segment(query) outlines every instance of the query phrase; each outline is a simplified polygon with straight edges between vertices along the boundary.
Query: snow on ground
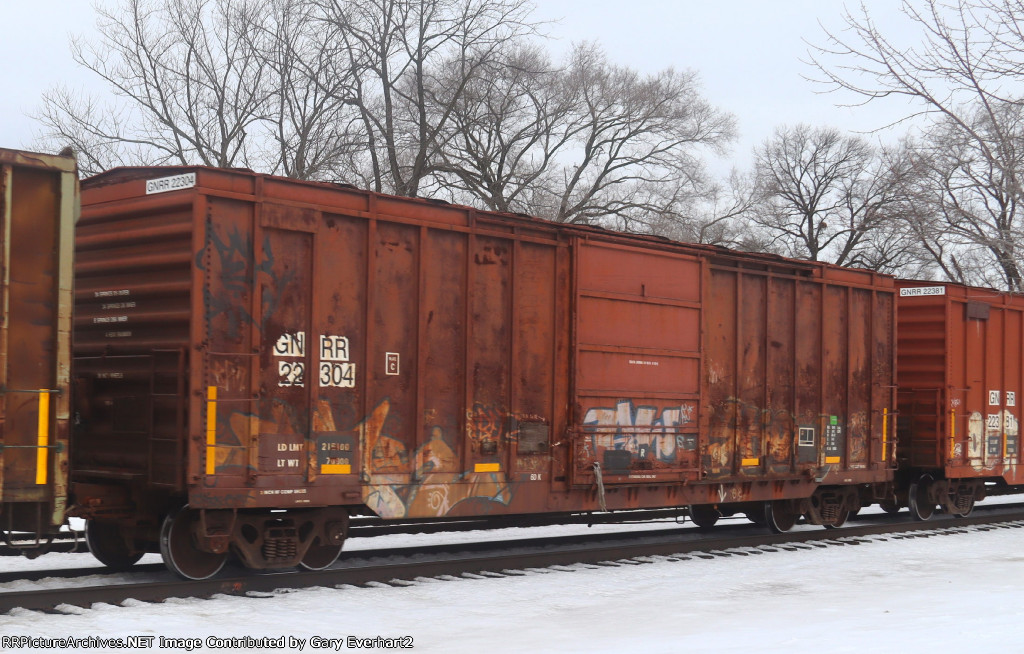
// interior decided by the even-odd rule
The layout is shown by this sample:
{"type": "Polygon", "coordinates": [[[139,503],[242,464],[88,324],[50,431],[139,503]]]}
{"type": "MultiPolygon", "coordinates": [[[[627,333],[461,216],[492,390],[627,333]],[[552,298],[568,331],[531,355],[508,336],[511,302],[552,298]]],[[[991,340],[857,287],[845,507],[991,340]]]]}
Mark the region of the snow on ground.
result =
{"type": "MultiPolygon", "coordinates": [[[[294,639],[305,639],[301,652],[314,651],[314,638],[410,638],[415,652],[736,652],[811,653],[1017,651],[1024,608],[1024,529],[997,529],[986,532],[884,540],[861,545],[710,559],[697,558],[618,567],[577,566],[510,577],[420,581],[401,587],[314,589],[278,593],[271,597],[219,597],[211,600],[181,599],[160,604],[98,605],[62,616],[20,610],[0,618],[0,651],[17,651],[4,636],[103,638],[134,636],[201,639],[200,651],[300,651],[294,639]],[[206,642],[207,638],[240,638],[285,637],[285,647],[260,649],[240,643],[206,642]]],[[[332,650],[353,651],[358,643],[340,640],[332,650]]],[[[434,536],[401,536],[404,541],[436,542],[434,536]]],[[[368,651],[404,651],[399,648],[375,647],[368,651]]],[[[126,651],[158,651],[159,640],[151,647],[126,651]]],[[[187,651],[185,647],[162,647],[163,651],[187,651]]],[[[62,651],[55,646],[32,651],[62,651]]]]}

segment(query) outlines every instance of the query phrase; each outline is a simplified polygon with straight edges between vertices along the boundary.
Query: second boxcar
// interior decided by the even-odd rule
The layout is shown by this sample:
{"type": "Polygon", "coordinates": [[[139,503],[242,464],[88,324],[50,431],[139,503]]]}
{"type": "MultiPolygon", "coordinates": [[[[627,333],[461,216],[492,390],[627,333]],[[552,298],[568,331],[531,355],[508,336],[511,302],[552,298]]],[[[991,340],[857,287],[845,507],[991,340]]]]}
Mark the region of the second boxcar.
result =
{"type": "Polygon", "coordinates": [[[890,419],[894,398],[894,283],[885,275],[623,234],[236,170],[139,168],[114,170],[83,182],[83,215],[77,237],[75,355],[79,424],[73,463],[74,497],[100,559],[112,566],[130,565],[144,552],[160,550],[171,569],[193,579],[214,574],[232,550],[250,567],[325,566],[334,561],[346,536],[349,515],[370,513],[389,519],[451,518],[687,506],[706,525],[722,514],[741,512],[785,530],[801,515],[818,524],[840,525],[850,511],[892,494],[890,419]]]}
{"type": "Polygon", "coordinates": [[[1019,469],[1020,394],[1024,386],[1024,301],[1020,295],[950,283],[900,281],[898,303],[899,345],[899,452],[900,504],[908,506],[915,517],[927,520],[939,505],[954,515],[966,515],[985,494],[985,482],[1017,486],[1024,484],[1024,470],[1019,469]]]}

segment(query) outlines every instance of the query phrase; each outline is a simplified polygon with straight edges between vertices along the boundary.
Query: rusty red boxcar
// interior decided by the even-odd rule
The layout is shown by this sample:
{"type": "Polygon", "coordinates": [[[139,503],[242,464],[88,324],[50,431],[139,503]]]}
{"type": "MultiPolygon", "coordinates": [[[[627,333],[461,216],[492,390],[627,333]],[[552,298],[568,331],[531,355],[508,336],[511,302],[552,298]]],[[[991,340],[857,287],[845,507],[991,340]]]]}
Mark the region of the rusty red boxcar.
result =
{"type": "Polygon", "coordinates": [[[889,415],[894,407],[894,286],[891,278],[866,271],[688,245],[660,243],[614,235],[577,234],[571,243],[575,268],[573,354],[572,481],[575,486],[626,487],[635,504],[650,503],[654,495],[637,491],[642,487],[664,488],[660,503],[685,502],[696,522],[710,525],[718,514],[742,511],[760,522],[763,502],[768,501],[766,521],[774,528],[785,531],[802,514],[816,524],[838,525],[865,500],[887,494],[892,465],[889,415]]]}
{"type": "Polygon", "coordinates": [[[1024,471],[1017,468],[1020,460],[1019,427],[1022,412],[1017,402],[1024,385],[1024,296],[955,284],[899,280],[898,308],[899,342],[898,354],[899,474],[907,496],[899,498],[918,519],[928,519],[939,504],[952,514],[966,515],[985,494],[985,480],[1012,485],[1024,485],[1024,471]]]}
{"type": "MultiPolygon", "coordinates": [[[[53,534],[65,520],[68,473],[69,402],[73,230],[78,208],[78,177],[74,158],[0,149],[0,271],[0,300],[4,309],[0,328],[0,516],[0,532],[9,539],[12,532],[29,532],[38,536],[53,534]]],[[[45,549],[45,541],[34,539],[16,544],[30,553],[45,549]]]]}
{"type": "Polygon", "coordinates": [[[83,214],[77,238],[75,349],[79,425],[73,463],[74,496],[99,559],[120,567],[157,548],[174,571],[195,579],[215,573],[231,550],[251,567],[326,566],[338,555],[352,514],[370,513],[391,519],[568,512],[693,505],[692,514],[703,523],[736,511],[784,530],[801,515],[818,524],[840,525],[849,511],[892,494],[891,415],[894,405],[894,281],[886,275],[611,232],[240,171],[199,168],[117,169],[83,182],[83,214]]]}

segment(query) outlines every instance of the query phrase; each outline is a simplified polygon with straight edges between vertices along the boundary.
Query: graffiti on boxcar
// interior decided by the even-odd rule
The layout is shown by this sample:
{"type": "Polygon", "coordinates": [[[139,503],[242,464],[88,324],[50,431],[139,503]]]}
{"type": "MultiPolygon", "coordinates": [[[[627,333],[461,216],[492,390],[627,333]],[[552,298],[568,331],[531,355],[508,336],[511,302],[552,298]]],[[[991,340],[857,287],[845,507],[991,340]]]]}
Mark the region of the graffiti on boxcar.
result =
{"type": "Polygon", "coordinates": [[[232,226],[226,240],[210,225],[207,230],[208,245],[196,254],[196,268],[207,271],[206,255],[210,252],[218,258],[218,265],[212,265],[213,269],[218,271],[218,287],[223,290],[215,295],[207,284],[204,288],[204,295],[207,324],[213,324],[216,318],[224,316],[224,336],[233,341],[241,341],[243,327],[252,324],[253,318],[247,309],[248,303],[239,301],[238,297],[243,297],[249,292],[251,282],[248,264],[252,255],[252,243],[250,235],[242,233],[238,227],[232,226]]]}
{"type": "Polygon", "coordinates": [[[714,473],[723,468],[731,470],[730,461],[733,455],[740,459],[759,459],[765,453],[761,435],[766,429],[770,430],[770,422],[774,417],[760,405],[731,396],[715,406],[709,424],[708,464],[714,473]]]}
{"type": "Polygon", "coordinates": [[[968,455],[971,466],[978,470],[983,467],[984,451],[984,418],[981,412],[976,411],[972,412],[968,420],[968,455]]]}
{"type": "Polygon", "coordinates": [[[219,413],[216,434],[216,445],[213,449],[215,475],[237,475],[245,472],[256,473],[317,470],[319,465],[315,448],[306,446],[306,434],[311,430],[318,434],[337,432],[330,403],[323,399],[318,400],[309,419],[291,403],[280,399],[270,399],[261,408],[259,413],[243,410],[219,413]],[[250,452],[254,447],[257,451],[255,464],[250,458],[250,452]],[[307,466],[303,466],[297,456],[306,456],[307,466]],[[281,452],[287,452],[288,456],[283,458],[281,452]]]}
{"type": "MultiPolygon", "coordinates": [[[[384,517],[440,517],[459,510],[458,505],[464,502],[475,502],[472,512],[486,511],[490,503],[508,505],[512,498],[512,491],[504,470],[492,472],[459,471],[461,464],[456,448],[440,426],[430,427],[428,441],[412,451],[400,440],[388,433],[389,401],[385,399],[359,424],[348,430],[338,431],[330,401],[321,398],[314,406],[310,426],[315,433],[359,433],[362,440],[357,456],[361,457],[363,500],[371,510],[384,517]]],[[[318,452],[305,447],[303,422],[289,403],[274,400],[269,406],[269,416],[239,410],[218,418],[217,445],[214,449],[216,474],[208,479],[215,484],[218,475],[242,474],[246,470],[253,472],[286,472],[296,466],[290,465],[280,470],[269,457],[279,457],[283,446],[292,458],[302,450],[306,458],[306,470],[319,471],[318,452]],[[253,470],[248,449],[259,446],[258,470],[253,470]]],[[[496,413],[483,411],[479,414],[498,418],[496,413]]],[[[349,453],[354,447],[355,442],[344,450],[349,453]]]]}
{"type": "MultiPolygon", "coordinates": [[[[206,257],[211,254],[217,256],[218,264],[209,267],[218,271],[218,291],[215,296],[209,287],[203,290],[208,324],[212,324],[216,317],[225,316],[224,337],[237,341],[242,339],[242,329],[257,322],[257,318],[248,312],[249,304],[248,300],[239,300],[252,291],[251,272],[248,267],[254,253],[250,234],[242,234],[237,227],[232,226],[226,240],[212,227],[207,230],[208,245],[197,252],[195,262],[198,269],[208,271],[206,257]]],[[[263,330],[272,316],[279,312],[287,299],[286,292],[292,285],[298,272],[289,266],[277,267],[269,234],[265,235],[262,246],[262,256],[255,271],[266,278],[261,285],[262,293],[260,300],[262,314],[259,318],[258,327],[263,330]]]]}
{"type": "Polygon", "coordinates": [[[870,437],[871,424],[869,414],[865,411],[857,411],[851,413],[848,418],[847,443],[849,450],[849,458],[848,467],[863,467],[867,459],[867,448],[870,437]]]}
{"type": "Polygon", "coordinates": [[[650,405],[635,406],[631,400],[622,400],[614,407],[598,407],[589,409],[583,419],[584,431],[590,436],[584,441],[585,457],[593,458],[600,449],[627,451],[636,459],[652,459],[670,463],[677,461],[679,450],[696,450],[696,435],[679,433],[681,428],[695,421],[696,405],[688,402],[663,408],[650,405]]]}
{"type": "Polygon", "coordinates": [[[262,247],[263,257],[256,270],[267,277],[267,282],[262,285],[262,295],[261,299],[262,313],[260,320],[260,328],[264,329],[271,317],[280,310],[283,303],[285,290],[291,287],[297,275],[297,270],[288,266],[284,266],[284,272],[280,271],[276,263],[269,235],[265,234],[262,247]]]}
{"type": "Polygon", "coordinates": [[[485,450],[490,447],[496,448],[501,441],[508,438],[506,431],[503,427],[507,414],[499,409],[476,402],[473,407],[467,414],[466,434],[471,446],[478,451],[485,450]]]}
{"type": "Polygon", "coordinates": [[[479,431],[479,437],[493,439],[498,438],[502,430],[502,424],[507,414],[498,408],[477,402],[467,414],[468,420],[467,427],[472,431],[479,431]]]}
{"type": "Polygon", "coordinates": [[[709,424],[711,446],[712,465],[727,465],[734,440],[738,449],[736,454],[743,458],[755,458],[767,455],[775,460],[784,461],[790,458],[797,423],[814,424],[821,420],[819,415],[807,411],[798,420],[792,412],[784,408],[766,408],[756,403],[731,396],[713,406],[709,424]]]}
{"type": "Polygon", "coordinates": [[[846,441],[853,436],[851,460],[859,462],[850,467],[863,467],[866,458],[867,434],[870,428],[869,413],[857,412],[847,421],[841,416],[827,417],[828,425],[821,424],[823,416],[807,409],[798,416],[786,408],[766,408],[757,403],[731,396],[713,404],[708,424],[709,441],[705,463],[713,474],[733,474],[732,462],[755,459],[757,466],[767,465],[769,470],[779,473],[789,471],[794,463],[794,439],[802,426],[821,430],[822,438],[807,452],[801,451],[799,462],[809,463],[817,460],[818,448],[830,443],[834,456],[843,456],[846,451],[846,441]]]}
{"type": "MultiPolygon", "coordinates": [[[[363,471],[364,475],[363,500],[370,509],[382,517],[439,517],[452,513],[460,502],[477,501],[488,503],[508,504],[511,500],[511,490],[504,471],[480,473],[471,471],[447,472],[458,468],[459,461],[456,449],[451,445],[440,427],[435,426],[430,429],[430,438],[411,454],[404,443],[387,433],[386,426],[390,408],[390,400],[383,400],[371,413],[359,428],[362,434],[363,471]],[[414,465],[411,478],[408,474],[410,465],[414,465]]],[[[484,412],[494,418],[498,415],[484,412]]]]}
{"type": "Polygon", "coordinates": [[[209,384],[228,392],[235,391],[246,388],[248,383],[248,376],[249,372],[246,366],[234,359],[209,357],[207,361],[209,384]]]}
{"type": "Polygon", "coordinates": [[[794,435],[797,430],[795,418],[790,411],[783,409],[778,409],[768,414],[769,424],[767,428],[768,438],[768,454],[770,462],[788,462],[792,455],[794,435]]]}
{"type": "Polygon", "coordinates": [[[245,441],[244,436],[248,434],[253,421],[260,421],[257,416],[243,412],[233,412],[227,416],[227,427],[225,431],[219,419],[216,437],[217,447],[213,448],[212,452],[215,457],[215,469],[218,474],[229,473],[233,471],[240,472],[249,466],[244,449],[241,447],[245,441]]]}
{"type": "MultiPolygon", "coordinates": [[[[977,411],[973,412],[968,419],[968,429],[967,452],[970,466],[979,471],[1001,464],[1011,465],[1017,463],[1019,428],[1019,420],[1009,410],[1005,409],[1000,412],[985,415],[977,411]]],[[[960,450],[954,449],[954,457],[960,457],[960,450]]]]}

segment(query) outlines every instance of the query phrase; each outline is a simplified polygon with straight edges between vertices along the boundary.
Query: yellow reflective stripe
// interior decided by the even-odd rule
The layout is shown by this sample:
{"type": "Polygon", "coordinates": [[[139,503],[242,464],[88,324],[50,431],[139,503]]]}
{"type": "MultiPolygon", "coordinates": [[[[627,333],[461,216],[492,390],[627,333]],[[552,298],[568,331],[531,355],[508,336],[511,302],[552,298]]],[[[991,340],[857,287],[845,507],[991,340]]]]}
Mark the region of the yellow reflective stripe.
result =
{"type": "Polygon", "coordinates": [[[951,409],[950,432],[950,449],[949,458],[952,459],[955,457],[955,424],[956,414],[955,409],[951,409]]]}
{"type": "Polygon", "coordinates": [[[322,474],[351,474],[351,464],[326,464],[321,466],[320,470],[322,474]]]}
{"type": "Polygon", "coordinates": [[[825,459],[825,463],[828,464],[836,464],[840,463],[841,459],[841,457],[836,456],[834,457],[826,457],[825,459]]]}
{"type": "Polygon", "coordinates": [[[882,437],[882,457],[881,459],[884,463],[887,459],[888,441],[888,409],[884,407],[883,412],[882,437]]]}
{"type": "Polygon", "coordinates": [[[213,475],[215,471],[216,419],[216,410],[217,390],[217,386],[209,386],[208,393],[206,423],[206,434],[207,438],[206,457],[206,475],[213,475]]]}
{"type": "Polygon", "coordinates": [[[754,466],[759,465],[761,459],[757,458],[743,458],[741,462],[742,466],[754,466]]]}
{"type": "Polygon", "coordinates": [[[40,389],[38,407],[37,458],[36,484],[46,484],[48,476],[47,464],[48,460],[47,452],[48,446],[50,390],[40,389]]]}
{"type": "Polygon", "coordinates": [[[474,467],[474,472],[500,472],[500,463],[476,463],[474,467]]]}

